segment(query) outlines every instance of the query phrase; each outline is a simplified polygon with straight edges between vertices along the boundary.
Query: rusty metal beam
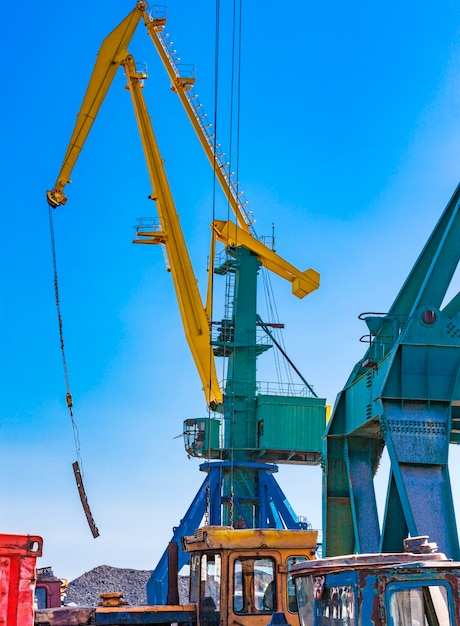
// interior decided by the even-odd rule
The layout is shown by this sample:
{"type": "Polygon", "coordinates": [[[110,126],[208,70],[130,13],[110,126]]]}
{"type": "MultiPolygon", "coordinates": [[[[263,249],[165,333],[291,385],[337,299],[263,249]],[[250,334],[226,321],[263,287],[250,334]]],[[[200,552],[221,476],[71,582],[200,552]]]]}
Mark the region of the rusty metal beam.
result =
{"type": "Polygon", "coordinates": [[[98,537],[100,533],[95,523],[88,503],[86,494],[85,489],[83,483],[83,478],[80,469],[78,461],[75,461],[72,465],[77,486],[81,501],[87,520],[89,526],[91,531],[94,538],[98,537]]]}

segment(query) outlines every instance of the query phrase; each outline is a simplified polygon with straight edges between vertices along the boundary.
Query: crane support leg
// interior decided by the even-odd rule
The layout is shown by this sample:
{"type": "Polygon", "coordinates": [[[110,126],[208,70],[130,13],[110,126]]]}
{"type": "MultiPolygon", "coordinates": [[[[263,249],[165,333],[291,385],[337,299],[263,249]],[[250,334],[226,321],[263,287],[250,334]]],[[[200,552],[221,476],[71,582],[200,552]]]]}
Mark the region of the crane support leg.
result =
{"type": "Polygon", "coordinates": [[[348,554],[356,552],[363,553],[378,552],[380,537],[378,514],[373,479],[373,468],[381,454],[383,444],[379,438],[359,436],[341,437],[329,437],[327,444],[327,453],[325,457],[324,486],[323,493],[325,493],[323,514],[327,522],[325,526],[327,532],[323,538],[329,556],[334,555],[348,554]]]}
{"type": "Polygon", "coordinates": [[[401,545],[405,536],[395,537],[395,528],[405,533],[406,527],[411,536],[428,535],[436,540],[440,549],[451,558],[460,559],[458,536],[448,468],[448,453],[450,425],[450,407],[449,403],[398,402],[384,401],[385,414],[382,427],[385,437],[392,468],[392,481],[387,500],[387,509],[384,521],[383,536],[388,538],[390,531],[394,541],[401,545]],[[400,506],[393,504],[397,493],[400,506]],[[398,514],[394,525],[392,516],[393,513],[398,514]],[[404,525],[400,517],[401,510],[403,514],[404,525]]]}
{"type": "MultiPolygon", "coordinates": [[[[204,519],[206,524],[220,526],[227,518],[230,501],[242,523],[249,528],[275,528],[304,529],[308,524],[299,522],[286,497],[272,475],[279,470],[276,465],[260,463],[232,463],[224,461],[202,463],[200,469],[208,474],[188,510],[178,526],[174,528],[171,541],[181,545],[181,537],[193,535],[204,519]],[[241,494],[237,492],[230,494],[228,490],[228,473],[236,474],[244,472],[255,472],[259,496],[248,498],[246,493],[241,494]],[[250,500],[254,514],[249,518],[246,512],[250,500]]],[[[166,549],[147,584],[147,602],[152,605],[165,604],[168,592],[167,586],[168,576],[168,551],[166,549]]],[[[178,571],[188,562],[189,555],[179,547],[178,556],[178,571]]]]}
{"type": "Polygon", "coordinates": [[[330,556],[356,551],[374,551],[378,528],[373,500],[372,478],[376,473],[383,446],[387,446],[391,466],[387,492],[386,507],[380,539],[380,552],[401,552],[406,535],[428,535],[449,558],[460,559],[459,542],[448,467],[449,444],[460,442],[460,293],[451,296],[448,291],[460,260],[460,185],[452,197],[388,313],[366,313],[361,316],[370,330],[368,350],[355,366],[337,401],[326,431],[324,454],[325,503],[323,516],[324,554],[330,556]],[[369,457],[354,444],[364,437],[373,438],[380,442],[369,448],[369,457]]]}
{"type": "Polygon", "coordinates": [[[345,439],[341,437],[328,437],[325,444],[326,450],[324,455],[323,478],[323,554],[330,556],[342,554],[350,554],[354,552],[354,542],[353,519],[348,479],[345,458],[345,439]]]}
{"type": "MultiPolygon", "coordinates": [[[[206,508],[206,503],[208,483],[208,479],[205,479],[185,515],[178,526],[173,528],[173,536],[170,542],[175,542],[179,544],[182,536],[193,535],[195,529],[199,527],[206,508]]],[[[153,572],[147,584],[147,600],[150,605],[165,604],[168,592],[167,586],[168,576],[168,550],[166,549],[153,572]]],[[[179,548],[178,555],[178,571],[188,562],[188,555],[179,548]]]]}
{"type": "Polygon", "coordinates": [[[401,537],[408,537],[409,533],[402,504],[399,495],[394,476],[393,471],[390,472],[385,510],[385,519],[382,530],[381,545],[379,552],[398,552],[401,544],[401,537]]]}
{"type": "Polygon", "coordinates": [[[378,551],[380,538],[378,514],[373,480],[372,461],[377,446],[380,455],[381,446],[379,440],[363,437],[347,437],[345,447],[345,456],[350,493],[350,500],[353,519],[353,525],[355,529],[355,550],[359,553],[372,553],[378,551]]]}

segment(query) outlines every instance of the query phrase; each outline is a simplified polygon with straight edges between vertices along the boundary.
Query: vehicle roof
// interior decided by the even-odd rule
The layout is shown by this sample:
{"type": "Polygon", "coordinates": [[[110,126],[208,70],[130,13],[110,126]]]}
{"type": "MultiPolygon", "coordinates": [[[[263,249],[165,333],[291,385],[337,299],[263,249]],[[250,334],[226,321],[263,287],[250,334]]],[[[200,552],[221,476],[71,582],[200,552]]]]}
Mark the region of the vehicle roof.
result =
{"type": "Polygon", "coordinates": [[[317,530],[261,529],[236,529],[225,526],[205,526],[195,531],[194,535],[183,537],[183,549],[188,552],[203,549],[224,548],[255,549],[259,548],[298,549],[301,555],[306,551],[315,549],[317,541],[317,530]]]}
{"type": "Polygon", "coordinates": [[[294,565],[291,569],[292,575],[297,576],[308,575],[321,576],[329,573],[340,572],[347,570],[373,569],[380,568],[409,567],[413,568],[414,566],[426,568],[431,567],[441,567],[460,568],[460,563],[454,562],[446,557],[443,553],[434,553],[421,554],[409,553],[387,553],[354,555],[349,555],[337,557],[328,557],[321,559],[312,560],[294,565]]]}

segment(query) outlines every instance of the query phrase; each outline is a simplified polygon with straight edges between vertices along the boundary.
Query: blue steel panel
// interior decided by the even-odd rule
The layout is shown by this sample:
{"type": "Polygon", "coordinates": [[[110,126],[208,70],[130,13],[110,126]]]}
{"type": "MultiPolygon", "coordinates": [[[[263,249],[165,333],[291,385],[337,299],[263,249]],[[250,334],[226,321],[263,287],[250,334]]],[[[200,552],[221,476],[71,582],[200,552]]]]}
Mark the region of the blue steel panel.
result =
{"type": "MultiPolygon", "coordinates": [[[[353,369],[343,391],[339,394],[326,434],[324,469],[324,488],[323,529],[326,539],[326,555],[337,554],[352,537],[345,527],[348,515],[354,527],[354,535],[359,537],[360,528],[366,520],[359,516],[356,504],[357,483],[345,486],[343,465],[346,455],[344,443],[349,436],[376,436],[384,440],[388,447],[392,476],[387,493],[387,507],[381,541],[385,549],[396,542],[400,547],[404,531],[413,534],[428,533],[450,557],[459,558],[459,543],[447,466],[449,441],[460,439],[460,418],[456,411],[453,432],[451,410],[453,403],[460,401],[460,295],[456,296],[441,312],[440,308],[460,259],[460,187],[459,185],[388,313],[363,315],[373,336],[372,342],[363,358],[353,369]],[[372,432],[372,422],[378,422],[377,432],[372,432]]],[[[356,471],[349,459],[348,473],[359,481],[369,481],[369,476],[356,471]]],[[[373,458],[372,475],[376,468],[373,458]]]]}
{"type": "Polygon", "coordinates": [[[195,612],[189,612],[185,613],[182,611],[178,612],[173,610],[169,611],[161,611],[160,613],[152,612],[148,612],[147,607],[142,611],[133,611],[129,609],[123,609],[119,611],[112,611],[108,613],[100,613],[96,612],[95,621],[95,625],[106,626],[131,625],[156,626],[162,624],[169,626],[174,622],[180,625],[195,624],[197,620],[195,612]]]}
{"type": "Polygon", "coordinates": [[[392,470],[390,473],[385,509],[380,546],[379,552],[397,553],[403,550],[403,540],[408,537],[409,533],[407,524],[393,474],[392,470]]]}
{"type": "Polygon", "coordinates": [[[379,608],[379,597],[378,578],[374,574],[368,573],[364,573],[360,578],[359,590],[361,597],[360,608],[360,623],[363,625],[370,625],[378,623],[376,619],[376,613],[379,608]]]}
{"type": "Polygon", "coordinates": [[[388,448],[396,454],[399,463],[422,463],[426,465],[447,465],[450,424],[450,408],[449,404],[416,402],[394,402],[384,401],[385,416],[381,421],[388,448]]]}
{"type": "Polygon", "coordinates": [[[380,532],[377,506],[373,482],[372,462],[371,443],[363,438],[348,438],[346,444],[346,456],[349,479],[352,512],[355,531],[355,550],[360,553],[368,553],[377,552],[379,548],[380,532]]]}
{"type": "Polygon", "coordinates": [[[431,540],[437,542],[441,551],[455,559],[460,559],[460,550],[454,508],[447,463],[447,451],[449,443],[449,406],[441,403],[432,403],[428,406],[421,404],[414,407],[413,403],[402,404],[395,402],[384,401],[386,417],[385,422],[386,438],[394,479],[409,533],[413,536],[429,534],[431,540]]]}

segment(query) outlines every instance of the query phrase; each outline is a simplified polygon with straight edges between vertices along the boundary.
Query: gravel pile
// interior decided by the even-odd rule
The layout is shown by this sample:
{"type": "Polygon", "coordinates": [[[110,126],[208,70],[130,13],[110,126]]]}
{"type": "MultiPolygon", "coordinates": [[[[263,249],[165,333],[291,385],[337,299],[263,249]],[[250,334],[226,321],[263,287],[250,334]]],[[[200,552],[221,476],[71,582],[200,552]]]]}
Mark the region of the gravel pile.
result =
{"type": "MultiPolygon", "coordinates": [[[[143,605],[147,604],[146,585],[153,571],[147,570],[124,569],[103,565],[97,567],[90,571],[83,574],[69,583],[67,591],[67,602],[81,606],[98,606],[100,599],[100,594],[106,593],[123,592],[123,601],[133,606],[138,605],[143,605]]],[[[180,604],[186,604],[188,578],[179,577],[179,586],[180,604]]]]}

